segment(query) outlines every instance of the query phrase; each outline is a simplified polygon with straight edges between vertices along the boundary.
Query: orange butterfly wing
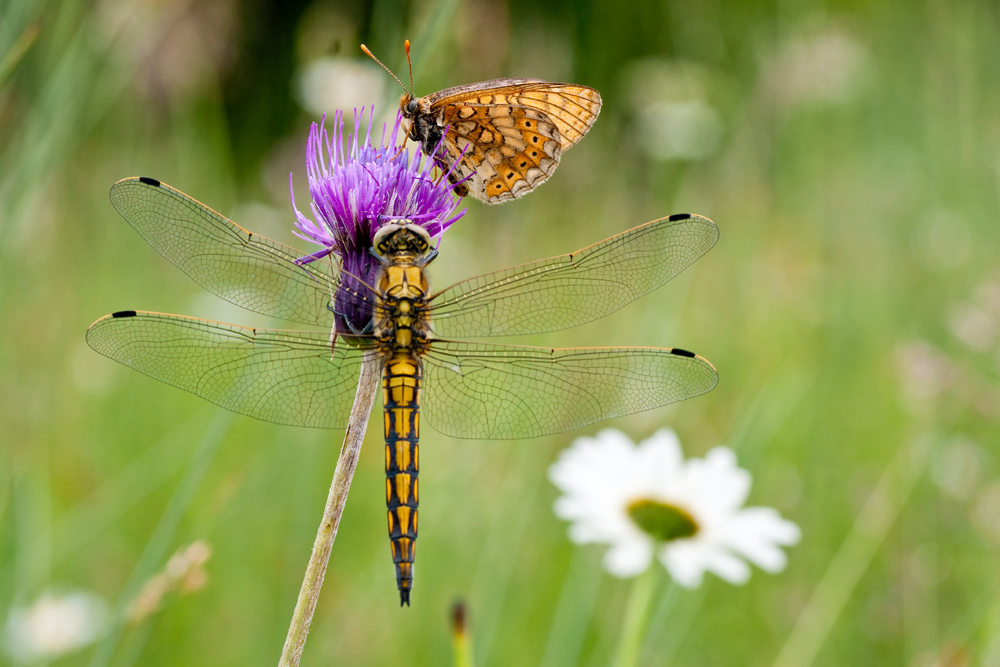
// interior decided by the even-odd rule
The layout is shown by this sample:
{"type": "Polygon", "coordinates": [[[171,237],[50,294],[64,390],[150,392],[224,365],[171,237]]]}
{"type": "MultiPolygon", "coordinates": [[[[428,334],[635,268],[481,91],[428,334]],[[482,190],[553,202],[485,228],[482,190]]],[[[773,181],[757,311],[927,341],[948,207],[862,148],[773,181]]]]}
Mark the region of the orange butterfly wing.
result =
{"type": "Polygon", "coordinates": [[[542,183],[554,172],[563,152],[582,138],[594,123],[600,111],[601,101],[599,92],[589,87],[524,79],[497,79],[448,89],[428,96],[432,115],[438,124],[449,128],[443,143],[444,155],[440,156],[448,164],[456,164],[453,181],[468,178],[463,184],[472,195],[490,204],[503,202],[522,196],[542,183]]]}

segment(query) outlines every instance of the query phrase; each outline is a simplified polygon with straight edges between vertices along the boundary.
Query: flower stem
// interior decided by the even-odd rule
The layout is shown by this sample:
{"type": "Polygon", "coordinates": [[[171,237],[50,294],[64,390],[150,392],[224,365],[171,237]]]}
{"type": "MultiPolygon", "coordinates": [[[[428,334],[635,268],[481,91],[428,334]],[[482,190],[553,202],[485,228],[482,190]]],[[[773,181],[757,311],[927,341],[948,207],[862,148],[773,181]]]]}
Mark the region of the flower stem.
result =
{"type": "Polygon", "coordinates": [[[650,567],[634,580],[627,604],[617,651],[614,663],[615,667],[633,667],[638,664],[638,660],[649,619],[656,575],[656,567],[650,567]]]}
{"type": "Polygon", "coordinates": [[[279,663],[279,667],[296,667],[299,663],[322,585],[330,555],[355,469],[381,374],[381,359],[375,355],[367,355],[362,365],[357,392],[352,409],[342,449],[337,463],[322,520],[316,538],[279,663]]]}

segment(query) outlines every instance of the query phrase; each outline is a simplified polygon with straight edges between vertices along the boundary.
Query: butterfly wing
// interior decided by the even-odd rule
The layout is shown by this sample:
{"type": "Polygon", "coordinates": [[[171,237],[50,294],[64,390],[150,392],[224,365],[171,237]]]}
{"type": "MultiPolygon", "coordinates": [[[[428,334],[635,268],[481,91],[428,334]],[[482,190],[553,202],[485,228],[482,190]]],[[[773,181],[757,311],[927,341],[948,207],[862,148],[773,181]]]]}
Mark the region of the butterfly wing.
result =
{"type": "Polygon", "coordinates": [[[573,84],[551,83],[527,79],[497,79],[449,89],[428,96],[434,123],[447,128],[442,158],[448,165],[455,164],[453,183],[466,178],[464,184],[472,195],[488,203],[500,203],[522,196],[546,180],[558,165],[562,153],[584,136],[598,116],[601,106],[600,94],[594,89],[573,84]]]}
{"type": "Polygon", "coordinates": [[[524,78],[501,78],[442,90],[427,97],[433,109],[442,108],[453,105],[459,106],[511,106],[534,110],[546,115],[555,125],[559,133],[562,149],[567,149],[579,141],[589,130],[598,117],[602,104],[600,93],[596,89],[576,84],[556,83],[524,78]]]}

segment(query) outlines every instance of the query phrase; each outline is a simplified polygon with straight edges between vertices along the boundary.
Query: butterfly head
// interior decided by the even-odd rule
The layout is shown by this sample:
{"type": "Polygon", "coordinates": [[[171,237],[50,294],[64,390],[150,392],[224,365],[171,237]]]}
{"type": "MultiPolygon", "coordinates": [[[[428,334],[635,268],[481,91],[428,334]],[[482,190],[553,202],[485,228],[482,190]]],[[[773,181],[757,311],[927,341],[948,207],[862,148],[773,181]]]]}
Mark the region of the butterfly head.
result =
{"type": "Polygon", "coordinates": [[[409,119],[412,118],[418,114],[420,110],[420,100],[408,92],[405,92],[400,98],[400,108],[405,118],[409,119]]]}
{"type": "Polygon", "coordinates": [[[417,98],[408,92],[401,95],[399,105],[403,116],[406,120],[410,121],[408,133],[409,138],[415,141],[420,141],[422,137],[418,127],[423,124],[420,119],[426,119],[431,110],[431,104],[427,98],[417,98]]]}

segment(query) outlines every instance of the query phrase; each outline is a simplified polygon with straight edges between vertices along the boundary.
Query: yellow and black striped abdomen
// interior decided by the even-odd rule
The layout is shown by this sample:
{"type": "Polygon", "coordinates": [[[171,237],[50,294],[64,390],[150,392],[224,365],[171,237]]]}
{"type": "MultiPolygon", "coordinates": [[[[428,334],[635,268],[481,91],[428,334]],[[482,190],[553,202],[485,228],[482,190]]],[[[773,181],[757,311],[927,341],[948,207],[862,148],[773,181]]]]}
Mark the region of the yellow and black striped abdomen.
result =
{"type": "Polygon", "coordinates": [[[386,496],[389,532],[401,603],[409,604],[409,596],[412,586],[415,543],[417,536],[418,481],[419,459],[419,405],[421,374],[420,362],[407,350],[398,350],[386,363],[383,380],[386,480],[386,496]]]}

